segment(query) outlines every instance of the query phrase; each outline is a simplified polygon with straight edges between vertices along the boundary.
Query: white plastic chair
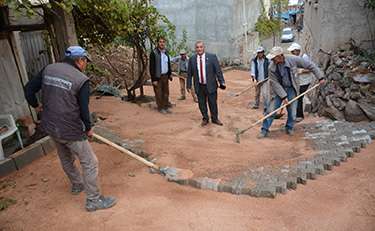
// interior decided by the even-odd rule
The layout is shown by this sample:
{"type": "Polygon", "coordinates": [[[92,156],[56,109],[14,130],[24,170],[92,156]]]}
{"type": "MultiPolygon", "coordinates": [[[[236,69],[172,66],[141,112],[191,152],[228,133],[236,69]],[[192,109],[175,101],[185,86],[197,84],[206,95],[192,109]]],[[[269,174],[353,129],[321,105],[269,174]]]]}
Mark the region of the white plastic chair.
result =
{"type": "Polygon", "coordinates": [[[23,143],[19,132],[17,128],[14,120],[12,115],[8,114],[9,115],[0,115],[0,127],[1,129],[4,125],[7,129],[5,132],[1,132],[0,135],[0,161],[6,158],[5,157],[5,156],[2,145],[2,140],[16,133],[18,139],[22,149],[23,147],[23,143]]]}

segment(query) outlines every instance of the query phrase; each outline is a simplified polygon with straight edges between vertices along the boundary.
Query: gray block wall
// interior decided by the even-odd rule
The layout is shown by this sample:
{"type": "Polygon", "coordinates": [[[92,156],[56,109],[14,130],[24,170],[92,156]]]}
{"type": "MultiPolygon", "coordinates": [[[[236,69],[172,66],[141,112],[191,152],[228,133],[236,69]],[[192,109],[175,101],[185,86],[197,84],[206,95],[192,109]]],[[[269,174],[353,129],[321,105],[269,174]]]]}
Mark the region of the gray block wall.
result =
{"type": "MultiPolygon", "coordinates": [[[[241,47],[243,45],[244,23],[243,0],[164,0],[156,0],[152,3],[162,14],[166,15],[171,22],[176,26],[176,34],[178,39],[181,38],[182,31],[186,30],[188,34],[188,43],[193,51],[195,40],[203,40],[206,44],[206,50],[217,54],[220,59],[229,58],[231,59],[240,57],[241,47]]],[[[246,21],[248,25],[248,31],[253,30],[258,17],[261,12],[261,4],[259,0],[245,0],[245,5],[246,21]]]]}

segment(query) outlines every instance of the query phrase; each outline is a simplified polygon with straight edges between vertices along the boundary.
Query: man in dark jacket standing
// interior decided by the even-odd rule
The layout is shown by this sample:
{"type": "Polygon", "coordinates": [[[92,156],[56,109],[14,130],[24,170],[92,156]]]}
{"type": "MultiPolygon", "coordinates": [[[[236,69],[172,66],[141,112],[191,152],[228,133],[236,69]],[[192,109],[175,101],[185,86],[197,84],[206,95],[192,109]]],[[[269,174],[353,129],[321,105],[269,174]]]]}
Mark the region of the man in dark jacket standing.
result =
{"type": "Polygon", "coordinates": [[[98,160],[89,143],[86,137],[90,137],[94,134],[90,124],[89,101],[89,79],[83,72],[87,66],[88,58],[87,52],[81,46],[71,46],[66,50],[64,62],[51,64],[45,67],[39,74],[39,75],[28,82],[25,88],[25,96],[29,104],[41,113],[41,128],[56,142],[57,152],[59,157],[64,171],[68,177],[72,185],[71,193],[76,195],[85,190],[87,195],[86,206],[86,211],[92,211],[110,208],[116,204],[116,199],[112,197],[105,197],[101,195],[97,184],[98,168],[98,160]],[[83,177],[80,172],[76,167],[74,163],[76,157],[79,159],[82,169],[83,177]],[[39,103],[35,95],[40,89],[42,92],[42,104],[39,103]]]}
{"type": "Polygon", "coordinates": [[[169,84],[168,80],[172,81],[171,73],[171,69],[170,58],[166,49],[166,39],[162,37],[159,37],[157,47],[151,52],[150,57],[150,67],[149,65],[151,79],[155,93],[155,97],[159,112],[163,114],[170,113],[169,106],[170,108],[169,101],[169,84]]]}
{"type": "Polygon", "coordinates": [[[226,87],[224,77],[220,67],[219,62],[215,54],[205,53],[205,49],[203,41],[197,41],[195,45],[196,54],[192,56],[189,60],[188,70],[187,87],[188,92],[190,92],[193,84],[198,98],[199,108],[203,117],[201,125],[206,126],[209,122],[208,112],[207,107],[207,102],[208,100],[209,110],[210,108],[212,123],[221,126],[224,124],[218,119],[217,95],[218,82],[221,89],[225,89],[226,87]]]}
{"type": "Polygon", "coordinates": [[[265,56],[265,52],[263,47],[259,47],[256,51],[257,53],[256,57],[252,59],[251,64],[251,68],[250,73],[252,81],[256,83],[257,84],[255,90],[255,101],[251,108],[255,109],[259,109],[261,91],[262,87],[263,84],[268,77],[268,71],[269,61],[265,56]]]}

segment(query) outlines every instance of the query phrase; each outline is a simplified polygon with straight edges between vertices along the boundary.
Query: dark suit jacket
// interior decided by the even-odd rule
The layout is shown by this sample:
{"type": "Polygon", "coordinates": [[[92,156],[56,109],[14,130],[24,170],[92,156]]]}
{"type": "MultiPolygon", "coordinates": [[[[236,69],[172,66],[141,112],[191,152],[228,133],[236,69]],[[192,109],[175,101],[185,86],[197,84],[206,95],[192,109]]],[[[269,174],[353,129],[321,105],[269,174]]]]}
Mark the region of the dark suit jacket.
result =
{"type": "MultiPolygon", "coordinates": [[[[151,79],[153,81],[158,81],[160,80],[161,72],[161,53],[158,48],[156,48],[150,53],[149,68],[151,79]]],[[[171,75],[171,68],[170,57],[167,51],[166,50],[166,54],[168,58],[168,72],[167,74],[169,78],[171,75]]]]}
{"type": "MultiPolygon", "coordinates": [[[[224,85],[225,83],[224,77],[216,55],[215,54],[205,53],[205,65],[206,71],[207,87],[208,91],[210,94],[216,92],[218,87],[218,81],[220,85],[224,85]]],[[[193,82],[194,84],[195,90],[198,95],[199,83],[199,76],[197,62],[197,56],[195,53],[189,60],[188,70],[187,87],[189,89],[191,89],[192,85],[193,82]]]]}

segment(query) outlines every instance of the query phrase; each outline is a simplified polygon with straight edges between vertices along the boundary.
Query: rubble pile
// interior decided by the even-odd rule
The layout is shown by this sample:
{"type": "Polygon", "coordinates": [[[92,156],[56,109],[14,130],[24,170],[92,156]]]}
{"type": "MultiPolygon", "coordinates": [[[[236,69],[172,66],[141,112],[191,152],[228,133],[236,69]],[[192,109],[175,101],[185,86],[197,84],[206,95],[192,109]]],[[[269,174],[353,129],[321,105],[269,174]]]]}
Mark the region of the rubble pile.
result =
{"type": "Polygon", "coordinates": [[[327,82],[313,98],[312,104],[313,108],[313,112],[318,112],[319,116],[324,116],[336,120],[356,122],[365,121],[375,121],[375,71],[374,56],[369,55],[369,53],[354,46],[349,48],[340,50],[330,54],[321,52],[319,61],[325,71],[327,82]]]}
{"type": "Polygon", "coordinates": [[[118,92],[122,89],[128,89],[136,83],[137,79],[138,68],[137,55],[132,48],[125,46],[113,46],[104,51],[99,51],[96,49],[90,49],[89,52],[93,61],[88,67],[87,72],[90,78],[91,88],[94,92],[95,91],[112,94],[112,91],[118,92]]]}

